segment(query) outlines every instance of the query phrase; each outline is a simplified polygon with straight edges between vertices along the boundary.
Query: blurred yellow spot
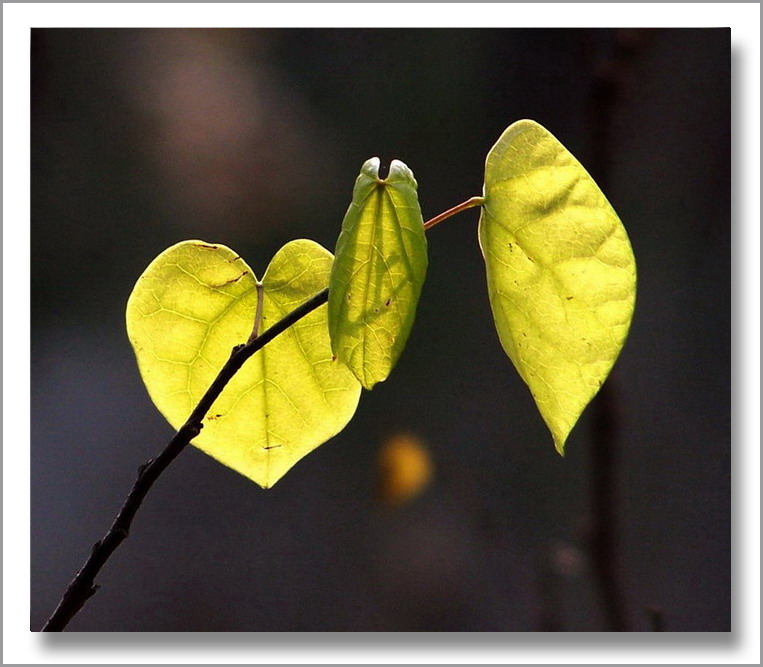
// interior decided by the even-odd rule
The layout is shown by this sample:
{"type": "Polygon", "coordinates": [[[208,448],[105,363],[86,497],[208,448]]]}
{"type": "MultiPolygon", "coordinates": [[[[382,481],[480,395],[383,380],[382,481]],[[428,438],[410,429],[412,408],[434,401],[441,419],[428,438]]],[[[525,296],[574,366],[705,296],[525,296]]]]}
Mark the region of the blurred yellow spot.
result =
{"type": "Polygon", "coordinates": [[[379,452],[377,488],[378,498],[383,505],[398,506],[410,501],[419,495],[431,481],[433,468],[429,450],[419,437],[409,433],[399,433],[388,438],[383,444],[379,452]]]}

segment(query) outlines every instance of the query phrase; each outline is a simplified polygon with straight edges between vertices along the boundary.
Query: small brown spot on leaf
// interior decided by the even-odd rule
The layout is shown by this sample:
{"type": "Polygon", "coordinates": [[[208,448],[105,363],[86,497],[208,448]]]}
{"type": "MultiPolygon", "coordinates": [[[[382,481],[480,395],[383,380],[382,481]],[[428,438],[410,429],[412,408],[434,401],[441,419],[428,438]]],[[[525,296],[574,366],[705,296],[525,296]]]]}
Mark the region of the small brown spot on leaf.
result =
{"type": "Polygon", "coordinates": [[[195,246],[208,249],[217,250],[219,246],[213,244],[209,244],[199,243],[195,246]]]}
{"type": "Polygon", "coordinates": [[[571,296],[567,296],[566,299],[567,301],[568,299],[568,301],[573,299],[575,297],[571,296]]]}
{"type": "Polygon", "coordinates": [[[247,270],[243,270],[242,273],[235,277],[221,284],[212,286],[213,288],[217,288],[230,284],[237,282],[247,274],[247,270]]]}
{"type": "Polygon", "coordinates": [[[332,355],[331,360],[333,362],[337,360],[337,356],[336,355],[332,355]]]}
{"type": "Polygon", "coordinates": [[[391,298],[388,298],[385,303],[385,306],[389,307],[391,303],[391,298]]]}

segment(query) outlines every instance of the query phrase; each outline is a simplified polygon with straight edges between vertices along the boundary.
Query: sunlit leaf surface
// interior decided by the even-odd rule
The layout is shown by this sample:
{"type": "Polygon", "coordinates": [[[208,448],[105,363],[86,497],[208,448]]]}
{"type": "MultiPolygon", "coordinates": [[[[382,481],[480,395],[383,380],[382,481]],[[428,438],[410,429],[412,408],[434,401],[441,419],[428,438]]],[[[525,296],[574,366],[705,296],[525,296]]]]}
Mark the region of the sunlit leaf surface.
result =
{"type": "Polygon", "coordinates": [[[484,203],[479,226],[479,238],[486,266],[490,301],[500,342],[530,390],[544,419],[552,433],[557,450],[563,454],[566,438],[581,414],[606,379],[626,339],[634,308],[636,285],[636,266],[630,243],[622,223],[592,178],[570,152],[548,131],[533,121],[521,120],[509,127],[490,151],[486,160],[484,203]]]}
{"type": "Polygon", "coordinates": [[[352,202],[346,214],[336,248],[336,258],[331,275],[329,299],[329,325],[334,352],[353,372],[365,388],[371,389],[376,383],[386,379],[400,356],[410,334],[427,267],[427,248],[421,213],[417,197],[417,185],[411,170],[400,161],[392,160],[387,178],[379,178],[379,158],[372,158],[364,164],[355,184],[352,202]]]}
{"type": "MultiPolygon", "coordinates": [[[[228,384],[204,420],[204,427],[192,444],[267,489],[305,455],[340,431],[354,415],[361,388],[351,372],[331,355],[326,306],[321,306],[253,355],[228,384]]],[[[258,300],[257,280],[249,267],[237,254],[223,245],[187,240],[166,250],[150,264],[135,286],[127,305],[127,332],[136,354],[140,372],[152,399],[173,427],[180,428],[226,361],[235,345],[246,342],[252,331],[258,300]]],[[[299,240],[288,243],[274,256],[262,280],[263,302],[261,332],[327,285],[333,255],[313,241],[299,240]]]]}

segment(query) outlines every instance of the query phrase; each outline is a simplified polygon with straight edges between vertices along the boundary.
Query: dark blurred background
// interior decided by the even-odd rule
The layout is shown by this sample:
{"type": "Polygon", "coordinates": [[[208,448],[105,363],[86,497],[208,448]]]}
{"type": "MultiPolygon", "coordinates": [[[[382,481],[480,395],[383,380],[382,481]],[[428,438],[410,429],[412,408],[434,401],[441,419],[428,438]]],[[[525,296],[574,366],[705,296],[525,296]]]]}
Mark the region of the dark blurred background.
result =
{"type": "Polygon", "coordinates": [[[261,275],[273,253],[288,240],[307,236],[332,249],[360,166],[367,157],[400,158],[415,171],[425,219],[480,192],[485,155],[506,126],[523,117],[545,124],[589,169],[626,224],[639,266],[639,293],[631,335],[605,391],[574,428],[563,460],[493,331],[473,210],[448,221],[429,234],[430,268],[409,345],[389,381],[363,394],[356,417],[343,432],[303,460],[268,492],[190,447],[154,486],[125,541],[98,578],[102,588],[69,626],[84,631],[598,631],[613,627],[602,586],[615,596],[627,630],[730,631],[730,615],[730,32],[726,29],[615,30],[611,29],[280,29],[276,30],[38,29],[32,31],[32,271],[31,629],[39,630],[95,541],[106,531],[135,479],[138,465],[162,450],[172,433],[143,388],[124,328],[124,306],[136,279],[155,255],[179,240],[194,238],[231,245],[261,275]],[[380,449],[400,437],[409,438],[429,460],[431,479],[418,496],[393,505],[379,497],[380,449]],[[603,530],[611,580],[602,580],[591,537],[603,530]]]}

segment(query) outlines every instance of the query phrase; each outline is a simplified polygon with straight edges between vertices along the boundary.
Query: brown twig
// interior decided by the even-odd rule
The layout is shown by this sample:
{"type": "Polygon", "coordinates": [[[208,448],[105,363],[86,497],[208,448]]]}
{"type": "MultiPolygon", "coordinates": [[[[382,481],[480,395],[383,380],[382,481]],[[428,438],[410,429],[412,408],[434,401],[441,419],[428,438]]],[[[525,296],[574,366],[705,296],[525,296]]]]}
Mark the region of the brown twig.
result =
{"type": "MultiPolygon", "coordinates": [[[[284,317],[259,336],[259,327],[262,313],[263,291],[260,282],[258,287],[258,301],[253,330],[247,343],[234,347],[228,360],[187,420],[160,455],[139,467],[138,477],[123,506],[111,527],[104,537],[93,545],[90,556],[70,584],[56,609],[42,630],[48,632],[61,632],[98,588],[94,580],[111,555],[127,536],[132,522],[145,497],[158,477],[201,430],[204,417],[227,384],[241,367],[253,354],[306,315],[328,301],[329,288],[321,291],[284,317]]],[[[424,230],[457,213],[479,205],[485,202],[481,196],[473,198],[448,210],[424,223],[424,230]]]]}
{"type": "Polygon", "coordinates": [[[158,477],[201,430],[203,419],[227,384],[244,363],[256,352],[292,325],[326,302],[328,298],[328,287],[312,297],[248,343],[234,347],[228,360],[184,424],[161,453],[155,458],[140,466],[138,477],[123,506],[106,535],[93,545],[90,556],[71,582],[56,609],[46,623],[42,630],[46,632],[61,632],[98,589],[95,578],[115,550],[127,537],[133,520],[145,497],[158,477]]]}
{"type": "Polygon", "coordinates": [[[474,207],[478,207],[484,205],[485,201],[484,197],[480,196],[474,196],[469,199],[441,213],[424,223],[424,229],[427,230],[445,220],[456,214],[474,207]]]}

